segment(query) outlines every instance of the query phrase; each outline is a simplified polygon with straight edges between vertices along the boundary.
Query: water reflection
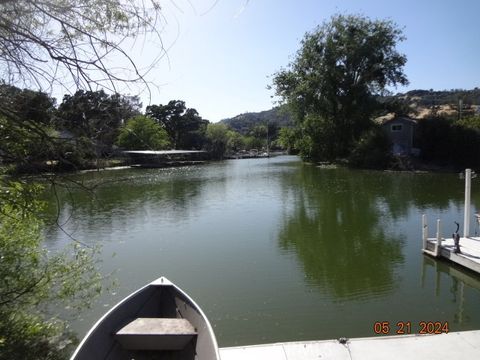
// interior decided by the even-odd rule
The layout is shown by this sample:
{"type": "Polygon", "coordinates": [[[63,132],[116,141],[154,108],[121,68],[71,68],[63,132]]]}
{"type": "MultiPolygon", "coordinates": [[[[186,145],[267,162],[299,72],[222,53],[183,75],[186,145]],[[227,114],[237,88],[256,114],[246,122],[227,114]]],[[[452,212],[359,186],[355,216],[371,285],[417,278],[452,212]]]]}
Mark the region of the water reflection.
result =
{"type": "Polygon", "coordinates": [[[357,299],[374,297],[391,291],[396,282],[395,269],[403,263],[402,239],[389,234],[385,230],[386,219],[382,217],[382,200],[378,193],[379,180],[374,176],[348,176],[343,169],[327,170],[307,166],[294,176],[285,181],[284,185],[293,203],[293,211],[285,215],[284,224],[279,234],[279,242],[282,249],[295,252],[302,264],[309,282],[322,288],[327,287],[338,299],[357,299]],[[301,183],[303,187],[296,187],[292,183],[301,183]]]}
{"type": "MultiPolygon", "coordinates": [[[[465,330],[480,323],[480,312],[472,305],[478,303],[478,285],[464,286],[465,308],[462,316],[457,315],[462,285],[449,274],[432,272],[431,266],[426,266],[424,283],[419,282],[423,258],[420,251],[421,214],[425,211],[430,218],[440,216],[446,225],[462,219],[463,183],[454,175],[412,174],[322,169],[304,165],[295,157],[218,162],[190,168],[108,171],[72,177],[90,186],[97,185],[94,195],[78,190],[60,192],[59,204],[51,196],[48,217],[52,222],[58,209],[67,231],[80,240],[102,245],[102,271],[107,274],[114,271],[120,285],[116,294],[106,294],[92,310],[82,315],[84,321],[71,324],[81,334],[112,304],[161,274],[170,278],[191,294],[203,308],[212,322],[221,346],[227,346],[284,341],[372,336],[372,323],[381,319],[392,321],[449,320],[456,326],[451,330],[465,330]],[[440,286],[434,285],[438,275],[440,286]]],[[[70,240],[56,226],[46,229],[51,247],[60,247],[70,240]]],[[[480,192],[474,182],[472,204],[480,203],[480,192]]]]}
{"type": "MultiPolygon", "coordinates": [[[[112,234],[112,232],[134,232],[149,224],[167,222],[171,224],[181,223],[184,219],[194,217],[198,208],[197,203],[202,190],[205,180],[190,168],[186,167],[178,169],[155,169],[147,171],[134,169],[111,172],[89,173],[72,176],[71,180],[75,181],[49,192],[48,206],[44,214],[47,225],[58,222],[66,232],[74,237],[81,236],[80,241],[90,243],[99,241],[99,228],[103,234],[112,234]],[[85,235],[94,235],[92,238],[85,235]]],[[[47,226],[47,238],[54,242],[59,230],[55,226],[47,226]]]]}
{"type": "Polygon", "coordinates": [[[441,260],[432,259],[430,256],[424,255],[422,264],[421,279],[421,285],[422,289],[426,289],[430,288],[436,299],[448,298],[451,305],[453,315],[450,316],[454,325],[463,329],[474,328],[474,324],[479,321],[480,317],[477,311],[480,297],[480,279],[477,274],[473,273],[448,262],[441,260]]]}

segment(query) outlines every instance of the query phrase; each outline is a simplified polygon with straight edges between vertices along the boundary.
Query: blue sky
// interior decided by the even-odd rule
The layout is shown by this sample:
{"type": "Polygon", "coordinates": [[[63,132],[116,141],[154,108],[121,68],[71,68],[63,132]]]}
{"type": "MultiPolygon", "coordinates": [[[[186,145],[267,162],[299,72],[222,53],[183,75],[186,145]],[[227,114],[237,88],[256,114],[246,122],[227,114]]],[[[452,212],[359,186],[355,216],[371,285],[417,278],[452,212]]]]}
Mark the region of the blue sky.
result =
{"type": "MultiPolygon", "coordinates": [[[[373,18],[390,19],[403,29],[407,40],[398,45],[398,49],[408,57],[405,71],[410,82],[410,86],[392,89],[397,92],[403,92],[413,89],[430,89],[439,90],[455,88],[469,89],[480,86],[480,0],[441,0],[437,1],[409,0],[396,1],[366,0],[276,0],[176,0],[163,3],[166,24],[162,32],[162,39],[168,48],[168,60],[164,58],[149,75],[149,80],[153,82],[151,104],[167,103],[170,99],[180,99],[186,101],[187,106],[196,108],[202,117],[214,122],[249,111],[267,110],[274,105],[273,91],[266,88],[271,82],[271,75],[289,63],[293,58],[305,33],[337,13],[360,14],[373,18]]],[[[140,55],[144,62],[158,54],[158,49],[146,43],[140,55]]],[[[142,97],[144,105],[148,105],[148,97],[142,97]]]]}

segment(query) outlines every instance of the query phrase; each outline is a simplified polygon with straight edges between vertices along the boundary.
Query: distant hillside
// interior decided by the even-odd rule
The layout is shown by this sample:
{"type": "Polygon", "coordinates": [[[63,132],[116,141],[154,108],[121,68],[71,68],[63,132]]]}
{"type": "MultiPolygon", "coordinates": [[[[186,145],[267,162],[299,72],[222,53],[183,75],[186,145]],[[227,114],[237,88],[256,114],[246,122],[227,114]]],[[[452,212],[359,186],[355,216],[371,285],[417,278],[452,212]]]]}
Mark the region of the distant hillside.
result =
{"type": "Polygon", "coordinates": [[[409,104],[421,107],[428,107],[434,105],[457,105],[459,100],[461,99],[464,105],[480,105],[480,88],[476,88],[471,90],[456,89],[439,91],[421,90],[412,90],[405,93],[400,93],[393,96],[396,98],[406,100],[409,104]]]}
{"type": "Polygon", "coordinates": [[[279,127],[286,127],[293,126],[293,120],[289,114],[280,107],[277,107],[272,109],[264,111],[258,112],[251,112],[238,115],[234,117],[221,120],[221,122],[229,126],[238,132],[245,135],[252,128],[257,125],[267,125],[267,121],[270,124],[275,124],[279,127]]]}
{"type": "MultiPolygon", "coordinates": [[[[456,89],[439,91],[421,90],[412,90],[405,93],[400,93],[390,96],[385,97],[384,100],[392,99],[398,99],[404,102],[410,106],[413,112],[412,116],[418,118],[427,117],[430,113],[432,107],[435,107],[439,115],[449,115],[456,114],[459,100],[463,100],[464,114],[467,115],[480,111],[480,89],[476,88],[471,90],[456,89]]],[[[268,123],[273,123],[280,127],[287,127],[294,126],[294,122],[291,116],[281,107],[277,107],[272,109],[260,112],[251,112],[238,115],[232,118],[231,117],[220,121],[244,135],[255,126],[268,123]]]]}
{"type": "Polygon", "coordinates": [[[401,93],[391,96],[384,97],[383,100],[387,101],[392,99],[397,100],[406,105],[411,109],[410,116],[420,119],[432,116],[434,114],[451,118],[456,118],[460,113],[459,105],[461,99],[462,103],[461,114],[464,116],[471,116],[480,112],[480,89],[476,88],[471,90],[456,89],[439,91],[421,90],[412,90],[405,93],[401,93]]]}

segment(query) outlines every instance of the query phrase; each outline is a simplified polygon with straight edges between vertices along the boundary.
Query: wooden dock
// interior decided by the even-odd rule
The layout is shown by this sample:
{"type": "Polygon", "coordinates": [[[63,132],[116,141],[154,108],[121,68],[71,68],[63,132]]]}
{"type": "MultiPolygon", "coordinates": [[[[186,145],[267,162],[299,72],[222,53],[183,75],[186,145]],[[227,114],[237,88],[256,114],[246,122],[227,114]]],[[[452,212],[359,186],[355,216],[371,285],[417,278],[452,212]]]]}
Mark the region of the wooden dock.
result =
{"type": "Polygon", "coordinates": [[[456,252],[453,237],[447,238],[442,237],[441,232],[441,224],[440,220],[437,220],[437,230],[435,238],[428,238],[428,226],[424,215],[423,222],[423,243],[422,252],[433,257],[446,259],[462,266],[475,272],[480,273],[480,237],[460,237],[459,246],[460,252],[456,252]]]}
{"type": "Polygon", "coordinates": [[[237,347],[221,348],[220,355],[222,360],[241,360],[245,359],[254,360],[313,360],[324,359],[347,360],[383,360],[387,359],[396,360],[418,360],[433,359],[437,360],[468,359],[480,359],[480,331],[454,332],[436,335],[412,335],[382,336],[367,338],[357,338],[344,341],[332,340],[280,343],[237,347]]]}

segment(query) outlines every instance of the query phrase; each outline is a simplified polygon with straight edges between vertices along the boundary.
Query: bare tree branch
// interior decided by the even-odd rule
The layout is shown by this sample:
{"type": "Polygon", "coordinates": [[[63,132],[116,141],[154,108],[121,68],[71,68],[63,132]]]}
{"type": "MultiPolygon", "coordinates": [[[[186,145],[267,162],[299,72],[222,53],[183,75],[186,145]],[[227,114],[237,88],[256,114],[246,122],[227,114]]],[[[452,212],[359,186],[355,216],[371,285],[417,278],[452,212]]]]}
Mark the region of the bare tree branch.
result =
{"type": "Polygon", "coordinates": [[[60,83],[67,87],[66,76],[70,79],[77,88],[93,89],[94,85],[116,91],[116,83],[141,83],[148,88],[148,83],[144,77],[166,54],[159,31],[159,20],[162,15],[159,3],[154,0],[148,2],[128,0],[14,0],[1,0],[0,5],[0,71],[4,80],[9,83],[32,85],[41,90],[60,83]],[[139,69],[130,55],[120,46],[124,39],[129,38],[135,39],[142,34],[152,36],[160,45],[159,54],[146,69],[139,69]],[[105,60],[126,61],[126,66],[116,70],[108,65],[105,60]]]}

